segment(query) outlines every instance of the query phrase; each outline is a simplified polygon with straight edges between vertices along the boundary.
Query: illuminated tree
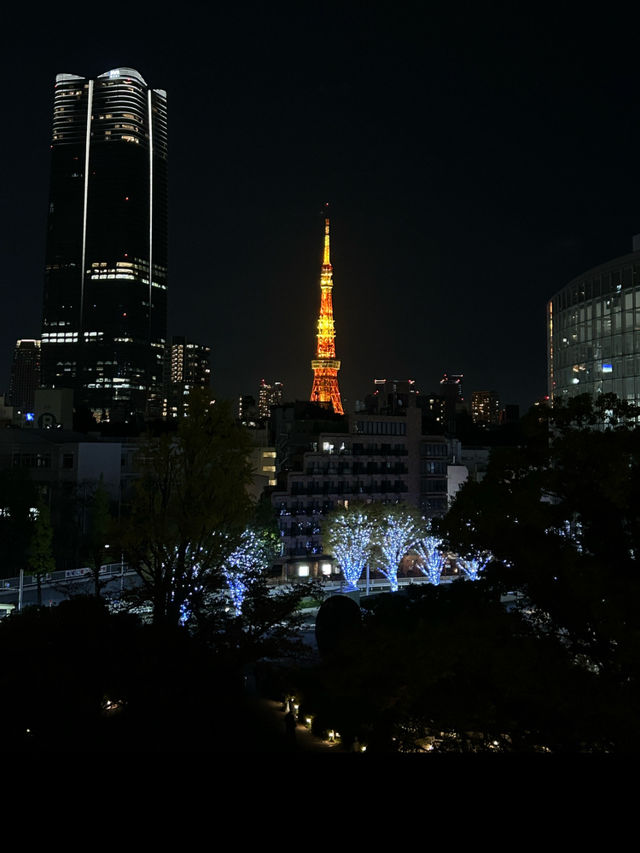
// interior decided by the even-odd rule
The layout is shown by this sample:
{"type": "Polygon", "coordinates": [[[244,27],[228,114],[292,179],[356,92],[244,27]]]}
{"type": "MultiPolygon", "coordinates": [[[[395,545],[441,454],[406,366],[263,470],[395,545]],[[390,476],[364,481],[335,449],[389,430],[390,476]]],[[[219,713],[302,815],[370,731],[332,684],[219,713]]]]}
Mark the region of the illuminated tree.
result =
{"type": "Polygon", "coordinates": [[[442,550],[442,541],[434,535],[428,533],[415,541],[413,549],[417,552],[421,559],[419,567],[423,574],[426,575],[430,583],[437,586],[440,582],[441,574],[445,564],[446,558],[442,550]]]}
{"type": "Polygon", "coordinates": [[[259,575],[269,568],[277,554],[278,540],[270,531],[247,528],[242,533],[239,544],[232,551],[224,562],[223,573],[227,583],[229,594],[237,615],[241,615],[243,602],[247,592],[259,575]]]}
{"type": "Polygon", "coordinates": [[[473,581],[478,580],[480,572],[484,569],[491,559],[490,556],[482,555],[484,556],[475,556],[463,558],[458,556],[457,560],[457,564],[463,571],[467,579],[473,581]]]}
{"type": "Polygon", "coordinates": [[[385,505],[372,514],[375,519],[376,515],[375,534],[373,538],[375,552],[378,557],[378,568],[389,581],[391,592],[398,590],[398,571],[401,560],[414,546],[417,535],[417,515],[411,508],[404,506],[389,506],[385,505]]]}
{"type": "Polygon", "coordinates": [[[371,511],[367,505],[354,505],[335,510],[326,517],[323,528],[323,541],[325,549],[333,555],[341,569],[349,590],[355,590],[365,567],[370,560],[375,526],[371,511]]]}

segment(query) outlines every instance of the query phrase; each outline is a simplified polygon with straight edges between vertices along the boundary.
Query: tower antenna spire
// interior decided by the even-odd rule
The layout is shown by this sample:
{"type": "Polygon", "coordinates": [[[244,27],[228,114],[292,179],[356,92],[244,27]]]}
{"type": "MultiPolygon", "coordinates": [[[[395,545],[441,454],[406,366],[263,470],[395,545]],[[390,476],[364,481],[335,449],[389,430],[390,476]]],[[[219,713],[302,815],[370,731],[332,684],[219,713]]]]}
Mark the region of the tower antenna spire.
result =
{"type": "Polygon", "coordinates": [[[331,403],[335,413],[344,414],[339,389],[337,375],[341,364],[335,353],[335,336],[332,301],[333,271],[330,259],[330,230],[329,207],[328,201],[324,206],[325,226],[323,261],[320,280],[321,298],[317,338],[316,358],[310,362],[314,375],[311,396],[311,402],[331,403]]]}

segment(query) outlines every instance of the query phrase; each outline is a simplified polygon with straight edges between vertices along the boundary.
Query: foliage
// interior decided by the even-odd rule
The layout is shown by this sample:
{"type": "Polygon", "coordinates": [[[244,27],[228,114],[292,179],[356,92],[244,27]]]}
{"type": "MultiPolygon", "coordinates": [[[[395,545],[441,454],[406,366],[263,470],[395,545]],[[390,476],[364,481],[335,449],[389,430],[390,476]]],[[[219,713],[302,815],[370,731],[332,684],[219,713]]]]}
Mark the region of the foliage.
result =
{"type": "Polygon", "coordinates": [[[211,594],[206,597],[205,605],[194,611],[189,622],[189,627],[194,636],[210,648],[217,662],[227,670],[238,671],[247,665],[261,659],[300,658],[308,655],[309,649],[304,645],[300,636],[300,629],[306,617],[300,607],[307,598],[321,596],[321,591],[316,581],[271,588],[263,571],[254,571],[247,579],[247,593],[240,611],[228,605],[227,596],[211,594]]]}
{"type": "Polygon", "coordinates": [[[42,576],[55,570],[55,563],[52,550],[53,532],[48,506],[43,501],[39,501],[32,516],[32,528],[27,556],[28,566],[37,581],[37,601],[39,606],[42,602],[42,576]]]}
{"type": "Polygon", "coordinates": [[[105,487],[102,474],[89,500],[87,525],[88,529],[84,539],[84,549],[89,561],[92,575],[95,596],[100,597],[103,584],[100,577],[100,570],[105,561],[107,552],[106,547],[112,537],[114,524],[110,511],[110,497],[105,487]]]}
{"type": "Polygon", "coordinates": [[[85,595],[52,607],[29,607],[0,621],[0,654],[4,663],[0,673],[0,720],[6,749],[40,753],[98,750],[123,753],[193,749],[226,749],[227,739],[221,744],[219,733],[222,725],[232,739],[234,697],[226,692],[227,701],[222,709],[216,700],[225,686],[215,675],[211,654],[183,630],[166,626],[142,625],[132,614],[111,614],[101,599],[85,595]]]}
{"type": "Polygon", "coordinates": [[[516,591],[542,633],[558,635],[578,660],[582,660],[611,682],[637,688],[637,675],[640,670],[640,581],[636,562],[640,551],[640,431],[632,419],[635,410],[609,395],[602,395],[594,402],[587,396],[576,397],[568,403],[532,412],[528,440],[520,447],[492,454],[487,475],[481,483],[465,483],[440,528],[451,548],[465,552],[489,551],[495,560],[486,570],[489,581],[498,592],[516,591]]]}
{"type": "Polygon", "coordinates": [[[337,729],[346,742],[356,737],[372,752],[415,751],[507,751],[511,752],[625,750],[638,739],[640,728],[623,690],[608,691],[592,671],[576,665],[568,648],[552,634],[540,635],[523,614],[503,607],[484,580],[474,583],[413,587],[410,594],[385,594],[371,597],[363,606],[364,617],[362,633],[350,637],[349,654],[335,662],[330,659],[302,675],[301,686],[306,710],[314,715],[318,729],[337,729]]]}
{"type": "Polygon", "coordinates": [[[141,475],[122,537],[123,548],[131,565],[135,566],[141,580],[144,594],[152,602],[154,621],[177,624],[185,610],[194,610],[208,585],[223,585],[222,565],[240,537],[249,517],[251,506],[246,490],[251,474],[248,439],[235,423],[229,405],[223,402],[210,403],[206,394],[192,392],[189,402],[189,416],[180,422],[177,434],[148,440],[140,455],[141,475]]]}

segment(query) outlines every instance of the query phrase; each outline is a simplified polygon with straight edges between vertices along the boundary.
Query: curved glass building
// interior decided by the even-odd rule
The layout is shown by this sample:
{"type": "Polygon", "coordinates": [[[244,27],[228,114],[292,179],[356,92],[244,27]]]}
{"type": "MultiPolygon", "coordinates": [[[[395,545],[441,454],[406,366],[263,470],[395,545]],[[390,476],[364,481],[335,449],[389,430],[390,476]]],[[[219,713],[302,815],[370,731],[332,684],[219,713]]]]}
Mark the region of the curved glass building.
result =
{"type": "Polygon", "coordinates": [[[166,92],[149,88],[138,71],[125,67],[112,69],[93,80],[65,73],[56,76],[51,157],[51,172],[42,333],[42,382],[47,387],[73,387],[76,406],[88,406],[102,420],[124,420],[141,415],[153,416],[161,412],[164,350],[166,341],[168,232],[167,133],[166,92]]]}
{"type": "MultiPolygon", "coordinates": [[[[587,393],[615,392],[619,398],[640,404],[640,250],[626,255],[591,269],[570,282],[549,301],[547,309],[548,367],[549,397],[555,399],[587,393]]],[[[634,249],[639,248],[635,238],[634,249]]]]}

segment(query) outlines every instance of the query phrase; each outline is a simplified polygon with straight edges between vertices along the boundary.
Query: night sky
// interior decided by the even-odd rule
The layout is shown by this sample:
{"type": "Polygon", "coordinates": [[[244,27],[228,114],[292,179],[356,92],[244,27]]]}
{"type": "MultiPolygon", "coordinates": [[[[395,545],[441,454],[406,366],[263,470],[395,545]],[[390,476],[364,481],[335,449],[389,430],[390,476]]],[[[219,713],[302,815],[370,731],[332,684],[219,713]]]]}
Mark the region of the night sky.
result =
{"type": "Polygon", "coordinates": [[[497,389],[503,402],[520,404],[522,411],[546,392],[546,300],[584,270],[630,251],[632,235],[640,231],[639,45],[633,22],[622,12],[587,18],[586,6],[522,4],[314,3],[293,6],[247,3],[216,12],[207,4],[179,3],[167,18],[157,5],[95,4],[93,21],[78,22],[91,8],[54,4],[44,18],[32,9],[3,13],[2,252],[2,312],[0,326],[0,391],[6,387],[15,338],[40,336],[51,126],[55,75],[61,71],[91,77],[121,65],[136,68],[150,85],[168,92],[170,156],[170,264],[169,331],[212,345],[213,386],[221,397],[256,392],[260,378],[283,381],[288,399],[308,399],[311,387],[323,236],[322,205],[331,204],[337,358],[343,360],[339,380],[346,407],[369,392],[373,378],[414,378],[422,391],[435,390],[444,371],[464,373],[466,397],[475,389],[497,389]]]}

